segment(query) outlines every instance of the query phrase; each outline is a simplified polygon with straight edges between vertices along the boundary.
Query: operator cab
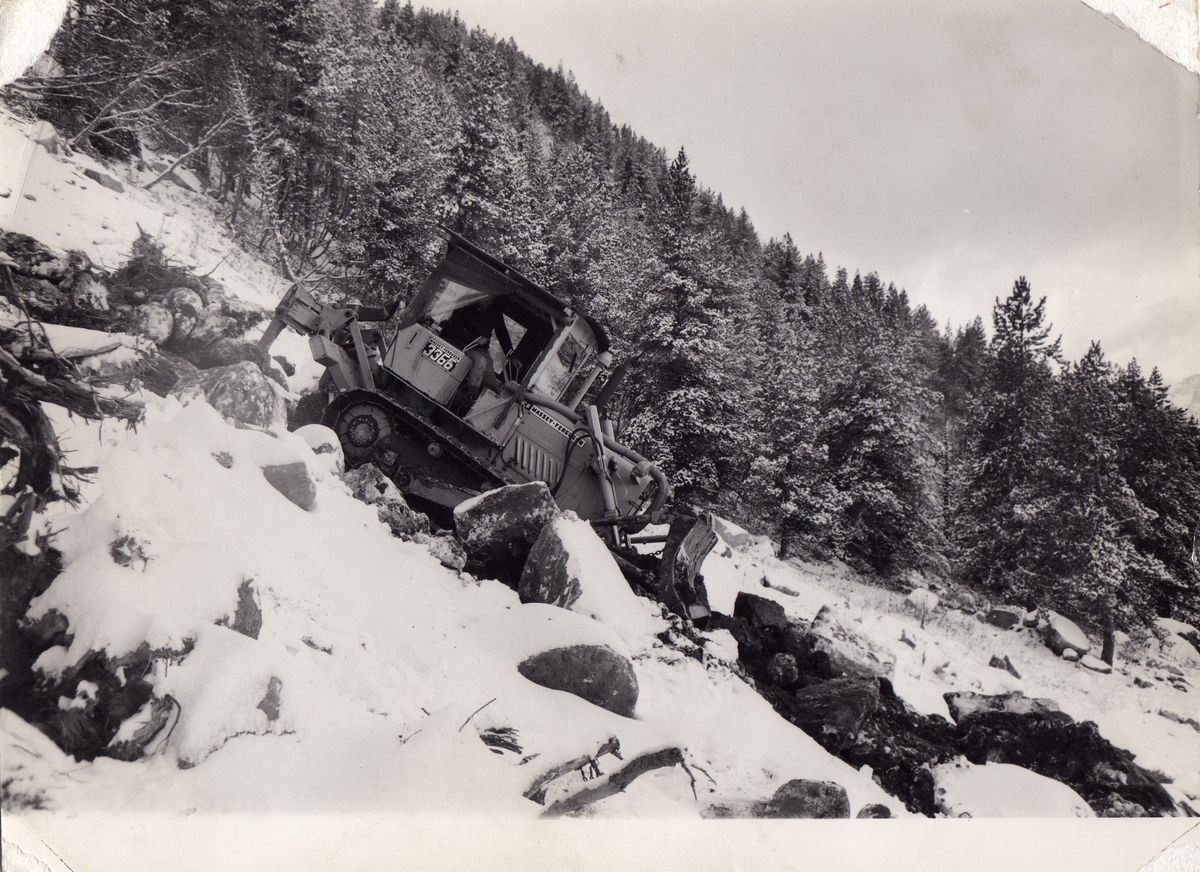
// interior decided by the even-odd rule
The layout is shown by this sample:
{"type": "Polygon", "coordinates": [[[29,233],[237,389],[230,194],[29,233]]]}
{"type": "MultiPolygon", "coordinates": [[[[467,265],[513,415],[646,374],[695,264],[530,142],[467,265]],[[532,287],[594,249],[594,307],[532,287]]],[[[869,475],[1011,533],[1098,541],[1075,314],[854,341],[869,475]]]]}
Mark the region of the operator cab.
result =
{"type": "Polygon", "coordinates": [[[503,443],[518,416],[505,385],[512,383],[573,410],[610,359],[607,337],[596,323],[574,311],[527,278],[449,230],[448,254],[404,312],[397,332],[382,361],[384,369],[498,444],[503,443]]]}

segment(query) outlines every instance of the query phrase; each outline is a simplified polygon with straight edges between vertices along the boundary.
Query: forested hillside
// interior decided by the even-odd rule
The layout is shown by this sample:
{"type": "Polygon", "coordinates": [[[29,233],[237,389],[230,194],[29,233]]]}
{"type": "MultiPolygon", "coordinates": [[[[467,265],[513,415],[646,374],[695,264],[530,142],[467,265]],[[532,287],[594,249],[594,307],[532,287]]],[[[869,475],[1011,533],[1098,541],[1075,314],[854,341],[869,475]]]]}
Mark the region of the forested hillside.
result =
{"type": "Polygon", "coordinates": [[[138,160],[143,146],[170,153],[198,177],[241,240],[278,258],[285,273],[329,296],[375,301],[412,294],[440,253],[439,222],[458,230],[608,325],[619,357],[633,366],[616,408],[623,438],[665,466],[682,499],[716,509],[776,538],[786,555],[842,559],[886,582],[914,572],[959,579],[997,598],[1055,608],[1097,629],[1134,629],[1159,614],[1200,615],[1200,426],[1168,401],[1159,371],[1109,361],[1097,344],[1079,361],[1064,360],[1038,294],[1022,277],[997,276],[993,320],[946,328],[882,276],[824,263],[817,240],[760,239],[746,212],[731,209],[692,174],[684,147],[670,153],[614,121],[568,72],[535,65],[516,45],[471,28],[454,16],[368,0],[88,0],[79,3],[51,49],[55,60],[4,91],[9,104],[52,121],[72,147],[114,160],[138,160]]]}

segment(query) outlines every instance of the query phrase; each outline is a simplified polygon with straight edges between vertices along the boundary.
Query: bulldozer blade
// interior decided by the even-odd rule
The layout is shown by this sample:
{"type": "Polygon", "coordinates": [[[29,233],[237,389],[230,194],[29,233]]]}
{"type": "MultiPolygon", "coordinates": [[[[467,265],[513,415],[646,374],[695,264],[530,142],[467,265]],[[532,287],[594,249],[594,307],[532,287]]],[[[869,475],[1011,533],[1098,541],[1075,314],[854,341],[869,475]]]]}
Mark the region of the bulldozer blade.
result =
{"type": "Polygon", "coordinates": [[[660,600],[678,614],[693,621],[700,621],[712,614],[702,582],[698,583],[697,574],[702,562],[718,541],[709,515],[696,516],[681,514],[672,518],[657,572],[657,593],[660,600]]]}

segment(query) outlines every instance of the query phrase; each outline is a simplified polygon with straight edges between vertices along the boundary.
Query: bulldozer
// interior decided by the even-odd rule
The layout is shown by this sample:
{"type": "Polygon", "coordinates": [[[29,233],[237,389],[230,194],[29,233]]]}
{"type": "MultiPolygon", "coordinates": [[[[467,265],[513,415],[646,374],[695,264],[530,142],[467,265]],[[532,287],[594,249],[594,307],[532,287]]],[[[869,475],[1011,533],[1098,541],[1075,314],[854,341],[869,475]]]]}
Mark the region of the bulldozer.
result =
{"type": "Polygon", "coordinates": [[[348,469],[371,462],[392,479],[408,498],[433,517],[447,518],[461,502],[500,486],[544,481],[559,506],[590,522],[611,550],[626,577],[686,620],[702,623],[710,613],[699,567],[717,541],[710,515],[674,505],[668,477],[652,462],[616,439],[606,408],[628,370],[614,366],[609,339],[601,323],[564,303],[517,270],[445,227],[447,254],[394,322],[400,301],[384,306],[323,304],[298,283],[288,288],[258,346],[264,355],[280,333],[289,328],[307,336],[314,359],[325,368],[319,384],[327,403],[321,421],[339,436],[348,469]]]}

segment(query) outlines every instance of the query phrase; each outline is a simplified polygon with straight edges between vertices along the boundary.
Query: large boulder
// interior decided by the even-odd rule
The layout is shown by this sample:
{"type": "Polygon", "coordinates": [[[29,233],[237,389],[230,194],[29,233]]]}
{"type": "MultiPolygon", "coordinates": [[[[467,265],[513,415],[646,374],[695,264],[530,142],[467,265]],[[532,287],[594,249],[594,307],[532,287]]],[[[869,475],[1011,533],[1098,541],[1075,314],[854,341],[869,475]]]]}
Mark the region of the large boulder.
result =
{"type": "Polygon", "coordinates": [[[460,504],[454,510],[455,527],[469,558],[469,563],[482,572],[494,572],[514,581],[518,578],[525,560],[547,523],[560,514],[545,482],[531,482],[526,484],[504,486],[484,493],[460,504]]]}
{"type": "Polygon", "coordinates": [[[633,717],[638,697],[638,681],[631,662],[607,645],[573,645],[551,649],[531,656],[519,663],[518,672],[527,679],[541,686],[569,693],[624,717],[633,717]]]}
{"type": "Polygon", "coordinates": [[[345,472],[343,479],[356,499],[376,508],[378,519],[386,524],[394,535],[403,539],[411,539],[420,534],[427,534],[431,531],[428,517],[411,509],[393,481],[372,464],[366,464],[345,472]]]}
{"type": "Polygon", "coordinates": [[[185,401],[200,398],[204,399],[226,418],[238,424],[255,428],[283,430],[286,425],[286,405],[273,384],[256,364],[242,362],[233,365],[204,370],[182,377],[171,392],[185,401]]]}
{"type": "Polygon", "coordinates": [[[735,548],[744,548],[753,543],[753,537],[748,531],[734,523],[713,514],[712,519],[714,530],[723,541],[735,548]]]}
{"type": "Polygon", "coordinates": [[[832,609],[823,605],[810,624],[807,636],[812,651],[819,653],[828,660],[830,674],[835,677],[850,676],[889,678],[895,673],[895,655],[873,643],[863,635],[854,632],[837,620],[832,609]]]}
{"type": "Polygon", "coordinates": [[[939,604],[939,596],[926,588],[915,588],[905,598],[904,605],[906,609],[923,619],[933,612],[939,604]]]}
{"type": "Polygon", "coordinates": [[[1062,655],[1065,650],[1069,649],[1073,650],[1081,657],[1090,651],[1090,643],[1086,635],[1080,627],[1068,619],[1053,611],[1046,611],[1046,627],[1044,631],[1044,642],[1056,654],[1062,655]]]}
{"type": "Polygon", "coordinates": [[[523,601],[553,605],[587,615],[615,629],[620,635],[632,638],[651,632],[646,608],[633,592],[609,550],[589,524],[568,510],[545,524],[526,560],[517,588],[523,601]]]}
{"type": "Polygon", "coordinates": [[[880,705],[880,689],[878,679],[857,677],[844,677],[817,683],[796,691],[789,712],[790,720],[814,738],[823,734],[833,734],[850,741],[880,705]]]}

